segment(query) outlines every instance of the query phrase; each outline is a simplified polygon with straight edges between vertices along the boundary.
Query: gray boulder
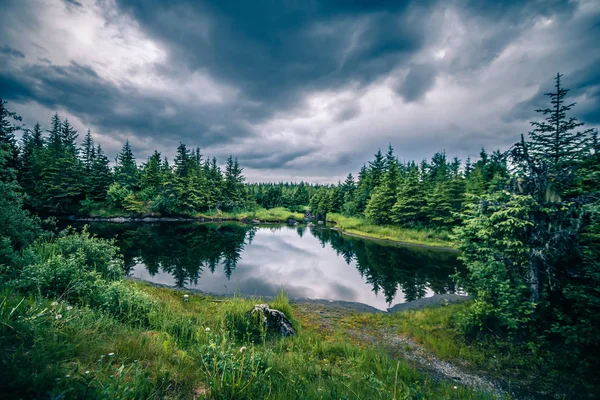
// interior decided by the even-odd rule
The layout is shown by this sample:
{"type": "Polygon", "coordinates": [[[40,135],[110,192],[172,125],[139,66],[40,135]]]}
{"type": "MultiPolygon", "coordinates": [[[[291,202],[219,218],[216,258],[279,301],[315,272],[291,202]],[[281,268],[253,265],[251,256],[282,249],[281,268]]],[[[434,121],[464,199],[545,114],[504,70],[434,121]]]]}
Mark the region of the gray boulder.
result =
{"type": "Polygon", "coordinates": [[[246,317],[251,318],[256,318],[263,326],[266,331],[277,333],[282,336],[294,336],[296,333],[291,323],[287,318],[284,313],[278,310],[270,308],[269,304],[256,304],[254,308],[246,313],[246,317]]]}

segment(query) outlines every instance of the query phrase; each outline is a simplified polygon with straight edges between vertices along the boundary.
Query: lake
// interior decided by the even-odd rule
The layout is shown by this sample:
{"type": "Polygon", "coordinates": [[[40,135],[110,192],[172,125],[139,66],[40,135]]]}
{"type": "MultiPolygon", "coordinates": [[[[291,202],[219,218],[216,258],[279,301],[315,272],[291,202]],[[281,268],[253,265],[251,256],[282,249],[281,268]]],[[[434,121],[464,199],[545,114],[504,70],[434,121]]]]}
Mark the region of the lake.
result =
{"type": "Polygon", "coordinates": [[[123,254],[128,275],[148,281],[176,287],[191,288],[214,294],[227,295],[238,293],[244,295],[273,296],[283,289],[292,299],[303,298],[359,302],[384,310],[392,305],[438,294],[458,292],[451,276],[462,267],[455,253],[427,248],[403,247],[345,236],[329,228],[279,225],[256,226],[234,223],[214,224],[210,223],[161,222],[157,223],[90,223],[90,231],[101,237],[115,239],[123,254]]]}

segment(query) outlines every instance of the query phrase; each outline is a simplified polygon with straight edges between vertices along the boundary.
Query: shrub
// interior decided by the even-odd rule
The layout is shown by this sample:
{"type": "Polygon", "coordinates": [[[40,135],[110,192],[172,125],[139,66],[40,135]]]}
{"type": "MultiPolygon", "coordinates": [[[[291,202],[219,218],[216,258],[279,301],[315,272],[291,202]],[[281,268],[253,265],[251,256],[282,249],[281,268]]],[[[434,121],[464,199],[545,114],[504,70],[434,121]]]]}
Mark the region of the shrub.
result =
{"type": "Polygon", "coordinates": [[[120,278],[124,275],[123,261],[118,248],[113,241],[106,240],[92,236],[85,227],[82,232],[78,233],[71,230],[65,230],[60,238],[49,244],[41,245],[51,247],[42,249],[38,246],[36,250],[41,257],[52,255],[57,253],[67,257],[78,252],[83,254],[83,258],[81,266],[83,270],[92,270],[96,271],[105,279],[112,281],[120,278]]]}
{"type": "Polygon", "coordinates": [[[149,314],[152,310],[155,304],[149,295],[142,291],[132,286],[127,281],[115,281],[96,290],[93,297],[92,305],[114,316],[119,320],[133,324],[147,325],[149,320],[149,314]]]}
{"type": "Polygon", "coordinates": [[[34,290],[44,297],[57,298],[68,298],[80,302],[91,294],[97,286],[102,284],[102,277],[98,272],[84,269],[85,261],[85,256],[83,252],[79,252],[66,257],[61,254],[57,254],[44,261],[25,266],[20,277],[17,281],[17,286],[21,289],[27,291],[34,290]]]}

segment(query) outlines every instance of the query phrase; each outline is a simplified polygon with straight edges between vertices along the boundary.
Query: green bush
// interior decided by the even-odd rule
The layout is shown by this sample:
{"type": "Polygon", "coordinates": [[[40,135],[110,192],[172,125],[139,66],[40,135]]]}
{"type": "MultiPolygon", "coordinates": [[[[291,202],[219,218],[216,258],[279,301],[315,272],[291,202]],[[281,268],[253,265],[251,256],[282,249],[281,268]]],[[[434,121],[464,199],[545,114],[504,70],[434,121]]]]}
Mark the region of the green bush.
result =
{"type": "Polygon", "coordinates": [[[102,285],[103,281],[101,276],[98,272],[84,269],[84,261],[85,257],[82,251],[65,257],[61,254],[57,254],[47,260],[25,266],[20,277],[16,282],[17,286],[24,291],[33,291],[45,297],[68,299],[78,302],[82,302],[86,298],[91,295],[98,285],[102,285]]]}
{"type": "Polygon", "coordinates": [[[123,260],[118,247],[111,241],[95,237],[88,232],[86,227],[83,231],[79,233],[68,230],[64,231],[63,235],[54,242],[57,252],[65,256],[81,252],[84,257],[82,264],[83,269],[97,271],[103,278],[112,281],[120,278],[124,275],[123,260]]]}
{"type": "Polygon", "coordinates": [[[97,289],[94,294],[92,305],[102,310],[111,314],[119,320],[133,324],[147,325],[149,320],[149,314],[152,310],[155,304],[148,294],[132,286],[127,281],[116,281],[97,289]]]}

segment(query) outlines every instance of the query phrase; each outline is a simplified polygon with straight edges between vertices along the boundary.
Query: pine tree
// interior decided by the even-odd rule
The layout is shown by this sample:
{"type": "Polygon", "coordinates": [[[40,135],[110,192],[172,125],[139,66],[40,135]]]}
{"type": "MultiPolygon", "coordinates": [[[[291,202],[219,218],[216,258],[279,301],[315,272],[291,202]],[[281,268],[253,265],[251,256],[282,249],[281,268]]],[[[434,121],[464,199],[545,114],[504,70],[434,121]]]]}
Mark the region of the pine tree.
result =
{"type": "Polygon", "coordinates": [[[419,171],[414,161],[409,167],[407,174],[399,185],[397,193],[397,199],[391,210],[391,218],[392,222],[402,225],[409,226],[417,226],[424,225],[428,220],[426,212],[427,208],[422,183],[419,178],[419,171]]]}
{"type": "Polygon", "coordinates": [[[386,161],[384,157],[379,149],[375,155],[374,161],[369,162],[370,188],[368,189],[372,190],[381,184],[382,178],[383,180],[383,175],[386,169],[386,161]]]}
{"type": "Polygon", "coordinates": [[[234,159],[232,156],[229,156],[226,165],[223,190],[223,196],[222,205],[227,209],[231,209],[241,207],[246,203],[247,199],[245,191],[244,182],[245,179],[242,174],[243,170],[239,164],[237,158],[234,159]]]}
{"type": "Polygon", "coordinates": [[[83,161],[85,168],[88,173],[91,169],[94,162],[95,153],[95,149],[93,140],[91,134],[91,132],[88,128],[83,144],[83,161]]]}
{"type": "Polygon", "coordinates": [[[161,164],[162,160],[159,152],[155,150],[153,154],[148,158],[147,162],[143,165],[140,180],[141,191],[145,199],[152,199],[159,194],[162,186],[161,164]]]}
{"type": "Polygon", "coordinates": [[[43,156],[44,161],[40,186],[40,197],[39,208],[47,212],[62,214],[75,213],[79,211],[79,204],[85,198],[84,179],[84,168],[78,157],[78,149],[76,143],[77,133],[66,119],[62,124],[59,117],[56,113],[52,119],[49,141],[43,156]]]}
{"type": "Polygon", "coordinates": [[[128,140],[127,140],[121,151],[117,157],[117,164],[115,167],[115,180],[122,186],[131,190],[136,190],[139,185],[139,172],[132,149],[128,140]]]}
{"type": "Polygon", "coordinates": [[[398,164],[395,162],[391,162],[388,169],[385,172],[380,185],[376,187],[366,207],[365,214],[368,219],[374,223],[379,224],[388,224],[392,222],[392,215],[391,211],[393,206],[396,202],[399,179],[400,177],[398,164]]]}
{"type": "Polygon", "coordinates": [[[544,121],[535,121],[530,124],[535,128],[529,134],[530,138],[529,147],[530,154],[554,175],[558,175],[565,168],[571,166],[573,162],[581,160],[586,149],[586,142],[588,135],[593,131],[589,129],[584,131],[574,131],[583,124],[574,117],[566,117],[568,113],[576,103],[566,104],[564,99],[569,90],[561,87],[561,79],[562,75],[557,73],[555,80],[555,92],[546,93],[553,107],[535,110],[546,117],[544,121]]]}
{"type": "Polygon", "coordinates": [[[24,191],[27,195],[25,199],[26,205],[30,208],[36,209],[40,207],[40,199],[41,195],[40,191],[44,166],[44,142],[42,134],[41,124],[37,123],[32,131],[27,130],[23,136],[21,148],[21,160],[20,162],[21,168],[19,172],[19,181],[24,191]]]}
{"type": "Polygon", "coordinates": [[[11,168],[16,171],[19,167],[19,154],[14,132],[20,130],[21,127],[11,123],[11,119],[17,122],[21,122],[22,118],[15,113],[8,110],[5,105],[7,103],[0,98],[0,148],[2,148],[5,153],[5,168],[11,168]]]}
{"type": "Polygon", "coordinates": [[[106,199],[108,189],[114,180],[110,167],[110,163],[108,158],[103,151],[99,143],[94,151],[94,156],[91,167],[89,176],[90,176],[89,182],[88,195],[94,202],[104,202],[106,199]]]}

